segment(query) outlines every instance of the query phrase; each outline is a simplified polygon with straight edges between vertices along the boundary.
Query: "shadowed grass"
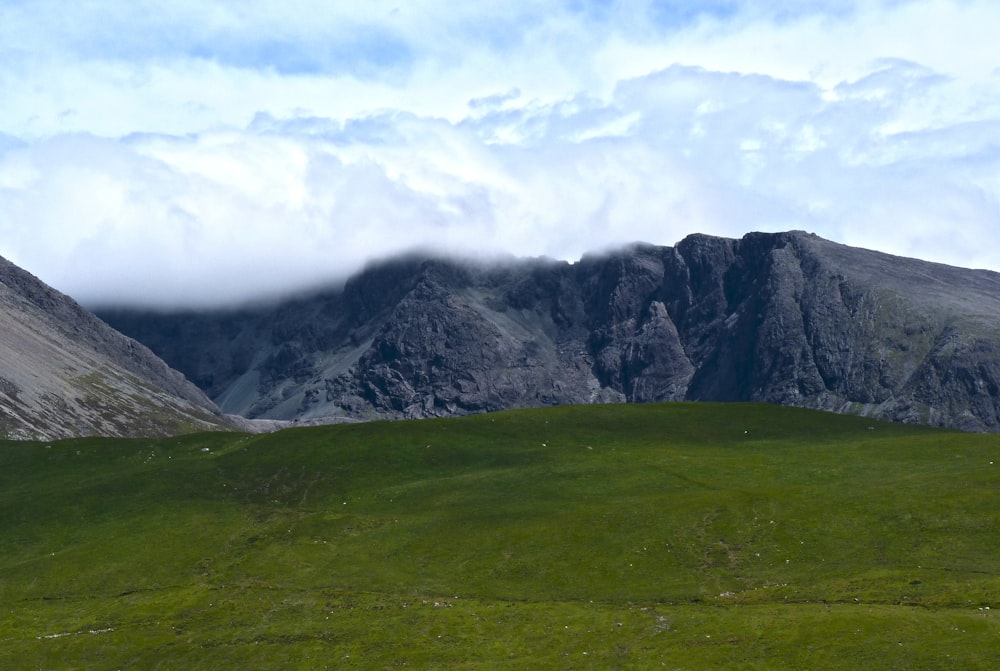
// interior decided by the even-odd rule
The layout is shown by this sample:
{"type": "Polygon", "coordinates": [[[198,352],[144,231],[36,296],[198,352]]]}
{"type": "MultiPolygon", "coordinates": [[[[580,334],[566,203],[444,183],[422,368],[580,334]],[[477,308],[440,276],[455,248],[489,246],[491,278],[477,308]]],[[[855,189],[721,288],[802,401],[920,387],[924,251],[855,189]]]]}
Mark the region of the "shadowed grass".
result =
{"type": "Polygon", "coordinates": [[[566,407],[449,419],[296,429],[268,435],[206,434],[157,441],[97,439],[0,445],[0,665],[5,668],[284,669],[346,668],[593,669],[694,668],[993,668],[1000,651],[1000,627],[993,615],[1000,592],[1000,465],[1000,438],[877,423],[865,419],[760,405],[667,404],[566,407]]]}

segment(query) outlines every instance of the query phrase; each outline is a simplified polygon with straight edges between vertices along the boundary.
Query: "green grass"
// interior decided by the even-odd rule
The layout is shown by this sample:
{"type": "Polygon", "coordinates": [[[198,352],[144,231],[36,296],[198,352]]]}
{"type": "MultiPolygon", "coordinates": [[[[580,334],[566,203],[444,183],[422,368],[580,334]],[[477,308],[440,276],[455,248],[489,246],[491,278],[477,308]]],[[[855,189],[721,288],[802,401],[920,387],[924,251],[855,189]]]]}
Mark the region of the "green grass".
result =
{"type": "Polygon", "coordinates": [[[261,436],[215,433],[152,441],[100,439],[0,444],[0,668],[11,669],[748,669],[993,669],[1000,655],[1000,438],[878,423],[865,419],[753,404],[659,404],[570,407],[510,412],[446,420],[391,422],[298,429],[261,436]]]}

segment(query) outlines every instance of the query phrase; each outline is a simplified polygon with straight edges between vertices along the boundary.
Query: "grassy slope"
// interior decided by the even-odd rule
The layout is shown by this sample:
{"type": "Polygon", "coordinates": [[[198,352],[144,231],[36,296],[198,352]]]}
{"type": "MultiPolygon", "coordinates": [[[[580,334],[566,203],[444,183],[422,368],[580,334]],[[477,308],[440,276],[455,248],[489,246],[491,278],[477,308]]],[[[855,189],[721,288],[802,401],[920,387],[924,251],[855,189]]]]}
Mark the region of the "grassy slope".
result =
{"type": "Polygon", "coordinates": [[[363,424],[292,430],[269,435],[207,434],[158,441],[92,440],[0,444],[0,667],[14,669],[379,669],[383,668],[532,669],[994,668],[1000,654],[1000,473],[1000,438],[882,424],[859,418],[759,405],[668,404],[569,407],[430,421],[363,424]]]}

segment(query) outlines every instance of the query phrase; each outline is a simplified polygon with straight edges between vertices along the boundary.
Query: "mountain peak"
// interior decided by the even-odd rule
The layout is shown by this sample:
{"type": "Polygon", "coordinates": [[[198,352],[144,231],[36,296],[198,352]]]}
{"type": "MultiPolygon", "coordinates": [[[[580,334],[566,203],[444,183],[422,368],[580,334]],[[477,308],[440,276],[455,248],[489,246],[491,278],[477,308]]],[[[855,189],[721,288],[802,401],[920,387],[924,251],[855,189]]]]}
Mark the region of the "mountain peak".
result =
{"type": "Polygon", "coordinates": [[[1000,274],[960,269],[836,244],[801,230],[779,233],[749,233],[740,240],[692,234],[670,248],[641,243],[584,257],[577,263],[525,259],[481,264],[444,258],[411,256],[374,265],[347,281],[342,289],[250,312],[152,314],[134,310],[104,314],[112,324],[149,345],[198,384],[227,411],[251,417],[298,419],[438,416],[561,403],[678,400],[765,401],[975,430],[999,430],[1000,412],[1000,274]]]}

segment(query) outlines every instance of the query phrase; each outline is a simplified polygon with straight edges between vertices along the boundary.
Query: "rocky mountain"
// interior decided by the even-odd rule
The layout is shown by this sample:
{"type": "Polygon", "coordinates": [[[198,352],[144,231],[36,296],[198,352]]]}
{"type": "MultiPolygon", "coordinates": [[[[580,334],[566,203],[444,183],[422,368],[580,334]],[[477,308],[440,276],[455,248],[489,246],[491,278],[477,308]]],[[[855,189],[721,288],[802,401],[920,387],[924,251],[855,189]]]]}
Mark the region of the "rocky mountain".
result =
{"type": "Polygon", "coordinates": [[[201,391],[151,352],[148,348],[117,332],[72,300],[8,261],[0,257],[0,438],[25,439],[50,439],[89,435],[126,436],[168,435],[185,431],[230,427],[231,423],[201,391]]]}
{"type": "Polygon", "coordinates": [[[250,417],[290,419],[442,416],[548,404],[677,400],[762,401],[982,431],[1000,431],[1000,274],[956,268],[847,247],[801,232],[754,233],[737,240],[693,234],[672,248],[640,244],[570,263],[539,259],[478,264],[441,258],[405,257],[369,267],[339,288],[270,306],[227,311],[162,313],[130,310],[102,311],[107,322],[145,343],[204,390],[226,411],[250,417]]]}

